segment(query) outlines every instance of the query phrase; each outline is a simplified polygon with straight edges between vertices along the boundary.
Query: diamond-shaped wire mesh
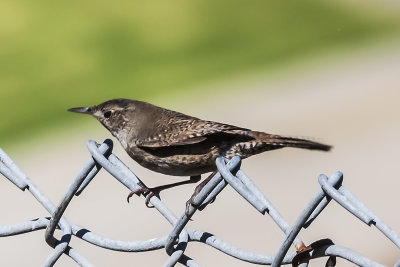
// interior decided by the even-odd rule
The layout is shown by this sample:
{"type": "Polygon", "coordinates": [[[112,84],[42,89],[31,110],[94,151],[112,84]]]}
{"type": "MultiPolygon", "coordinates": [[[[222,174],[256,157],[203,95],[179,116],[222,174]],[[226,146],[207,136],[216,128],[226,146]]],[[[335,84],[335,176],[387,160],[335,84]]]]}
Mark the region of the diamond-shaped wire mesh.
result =
{"type": "MultiPolygon", "coordinates": [[[[336,202],[367,225],[374,226],[400,249],[400,236],[367,208],[364,204],[342,185],[344,175],[340,172],[336,172],[330,177],[321,174],[318,179],[321,188],[301,213],[293,225],[289,225],[279,212],[250,179],[240,168],[241,160],[238,156],[229,160],[221,157],[216,160],[218,171],[210,181],[193,200],[193,205],[178,218],[160,199],[154,196],[149,201],[165,218],[173,227],[172,231],[165,236],[143,241],[119,241],[98,235],[67,220],[63,215],[72,198],[79,195],[102,168],[103,168],[126,187],[133,191],[144,185],[129,168],[112,153],[112,141],[107,139],[100,145],[93,141],[88,141],[87,147],[92,156],[70,186],[68,190],[58,205],[54,205],[8,156],[4,151],[0,149],[0,172],[15,185],[22,190],[28,190],[49,213],[51,217],[45,217],[12,225],[0,226],[0,237],[22,234],[33,231],[45,229],[45,241],[54,249],[45,261],[43,266],[53,266],[62,255],[66,254],[81,266],[92,266],[92,264],[69,245],[71,238],[75,236],[93,245],[108,249],[126,252],[142,252],[160,249],[164,249],[169,256],[164,266],[173,266],[180,263],[186,266],[200,266],[197,262],[185,254],[186,247],[193,241],[200,242],[215,248],[223,253],[249,263],[276,266],[291,264],[295,266],[308,266],[314,258],[327,257],[326,266],[335,266],[337,256],[360,266],[384,266],[359,254],[351,249],[336,245],[329,239],[318,240],[307,246],[300,240],[299,233],[302,228],[307,228],[332,200],[336,202]],[[284,233],[286,237],[275,255],[265,255],[240,249],[222,240],[210,233],[198,230],[192,231],[186,227],[195,211],[205,209],[228,184],[232,187],[257,210],[262,214],[267,213],[284,233]],[[59,240],[53,236],[56,229],[62,230],[62,236],[59,240]],[[295,251],[288,251],[291,245],[295,247],[295,251]]],[[[393,266],[400,267],[400,259],[393,266]]]]}

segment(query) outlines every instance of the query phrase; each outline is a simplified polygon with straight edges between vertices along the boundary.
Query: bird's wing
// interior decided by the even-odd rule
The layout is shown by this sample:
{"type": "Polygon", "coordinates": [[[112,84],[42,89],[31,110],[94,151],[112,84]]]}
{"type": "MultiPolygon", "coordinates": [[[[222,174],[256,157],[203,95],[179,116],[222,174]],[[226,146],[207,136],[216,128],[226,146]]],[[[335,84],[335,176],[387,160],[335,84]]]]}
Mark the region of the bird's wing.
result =
{"type": "Polygon", "coordinates": [[[191,117],[175,117],[169,120],[167,126],[157,128],[157,132],[154,132],[150,138],[139,140],[137,140],[136,145],[140,147],[149,148],[156,148],[174,146],[181,146],[199,143],[205,141],[207,137],[213,134],[223,132],[229,134],[241,134],[247,135],[251,134],[251,131],[247,129],[231,125],[210,121],[206,121],[191,117]]]}

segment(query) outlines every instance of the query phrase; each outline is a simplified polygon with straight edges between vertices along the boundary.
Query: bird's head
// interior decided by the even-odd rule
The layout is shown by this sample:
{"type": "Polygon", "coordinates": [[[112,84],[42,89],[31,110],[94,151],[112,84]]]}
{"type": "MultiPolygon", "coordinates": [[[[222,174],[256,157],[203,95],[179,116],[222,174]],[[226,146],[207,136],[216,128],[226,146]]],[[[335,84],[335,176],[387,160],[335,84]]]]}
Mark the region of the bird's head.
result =
{"type": "Polygon", "coordinates": [[[138,101],[126,99],[113,99],[94,106],[88,107],[80,107],[68,109],[68,111],[73,112],[85,114],[90,114],[103,124],[112,134],[122,141],[121,139],[126,136],[128,127],[130,124],[134,124],[135,122],[136,105],[138,101]]]}

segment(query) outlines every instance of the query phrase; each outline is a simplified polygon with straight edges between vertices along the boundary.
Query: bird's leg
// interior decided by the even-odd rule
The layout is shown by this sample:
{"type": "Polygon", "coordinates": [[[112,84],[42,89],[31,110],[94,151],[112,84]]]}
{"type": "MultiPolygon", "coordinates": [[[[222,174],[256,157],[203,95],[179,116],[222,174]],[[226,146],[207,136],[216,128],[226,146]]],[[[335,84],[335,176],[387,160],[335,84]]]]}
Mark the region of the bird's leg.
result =
{"type": "Polygon", "coordinates": [[[135,194],[138,195],[143,194],[146,198],[145,205],[150,208],[154,207],[149,205],[149,204],[151,197],[156,196],[160,199],[159,193],[164,190],[167,189],[178,186],[186,184],[195,183],[201,180],[201,176],[199,175],[195,176],[190,176],[190,179],[185,181],[168,184],[151,188],[146,187],[143,183],[139,183],[140,188],[129,193],[127,200],[129,203],[129,199],[135,194]]]}
{"type": "MultiPolygon", "coordinates": [[[[186,203],[186,208],[185,212],[188,216],[189,209],[191,205],[194,205],[193,202],[194,199],[204,187],[215,175],[218,171],[217,170],[212,173],[203,181],[196,187],[194,192],[191,197],[186,203]]],[[[211,203],[214,202],[215,198],[211,201],[211,203]]]]}

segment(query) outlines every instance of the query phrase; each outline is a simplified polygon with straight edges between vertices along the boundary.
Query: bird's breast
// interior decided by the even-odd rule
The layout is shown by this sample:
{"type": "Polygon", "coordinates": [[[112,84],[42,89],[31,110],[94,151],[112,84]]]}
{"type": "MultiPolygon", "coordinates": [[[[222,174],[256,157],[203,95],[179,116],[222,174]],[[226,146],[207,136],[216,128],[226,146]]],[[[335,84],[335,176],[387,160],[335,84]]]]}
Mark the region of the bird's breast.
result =
{"type": "Polygon", "coordinates": [[[184,154],[171,153],[169,154],[161,153],[155,149],[143,149],[136,146],[132,146],[127,151],[131,158],[144,167],[157,172],[169,175],[180,176],[193,176],[216,170],[215,164],[215,160],[218,156],[217,150],[215,149],[203,154],[192,154],[188,153],[184,154]]]}

